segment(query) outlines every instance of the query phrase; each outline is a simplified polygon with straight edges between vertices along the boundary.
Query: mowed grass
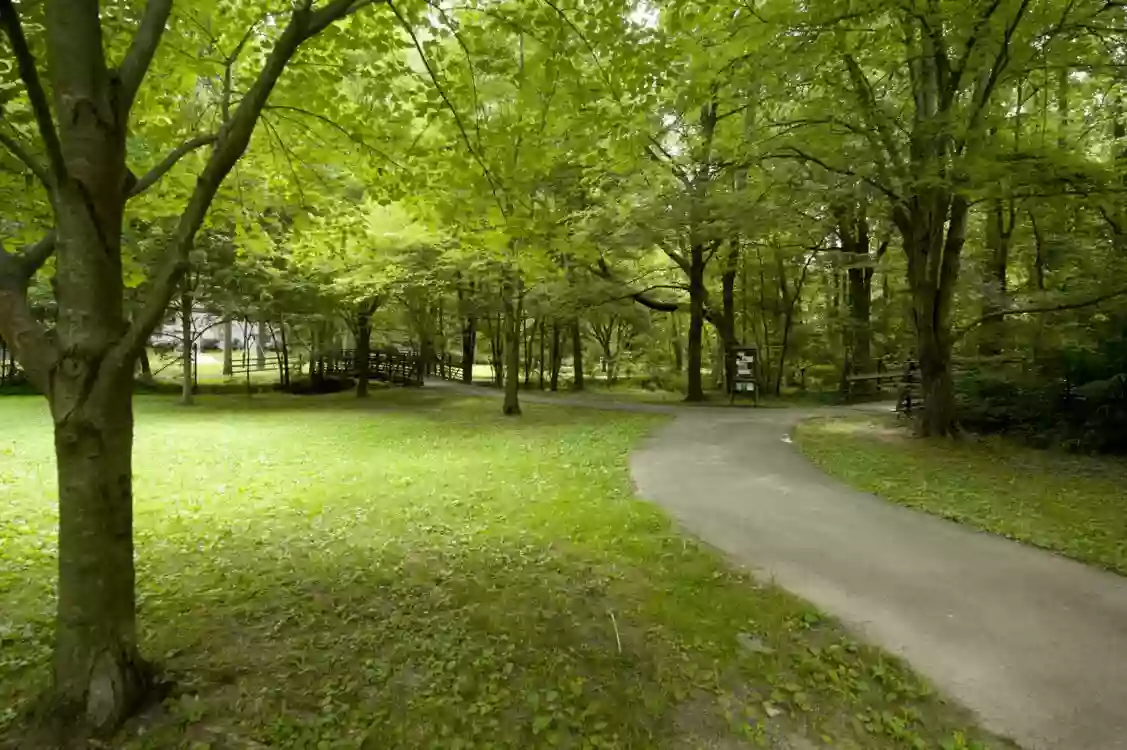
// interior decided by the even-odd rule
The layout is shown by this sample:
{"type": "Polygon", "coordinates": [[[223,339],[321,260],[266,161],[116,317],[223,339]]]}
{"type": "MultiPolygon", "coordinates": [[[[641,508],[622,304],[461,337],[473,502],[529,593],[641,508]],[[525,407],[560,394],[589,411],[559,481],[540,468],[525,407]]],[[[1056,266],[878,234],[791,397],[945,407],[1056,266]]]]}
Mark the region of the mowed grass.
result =
{"type": "Polygon", "coordinates": [[[1127,575],[1127,461],[1032,449],[1003,440],[969,436],[959,441],[932,441],[909,438],[905,428],[881,417],[845,417],[808,421],[797,428],[795,439],[801,450],[815,463],[847,484],[899,503],[1050,550],[1127,575]]]}
{"type": "MultiPolygon", "coordinates": [[[[138,586],[144,649],[176,683],[170,697],[125,728],[111,746],[131,748],[723,748],[931,748],[1010,747],[979,732],[962,710],[944,703],[900,662],[854,641],[834,623],[786,593],[733,571],[712,551],[676,532],[662,512],[632,497],[625,460],[629,447],[655,424],[655,417],[530,405],[520,419],[502,418],[496,401],[395,390],[361,403],[347,397],[204,397],[196,408],[176,407],[171,399],[139,398],[135,469],[138,586]]],[[[47,681],[52,625],[56,522],[51,433],[46,407],[36,398],[0,398],[0,746],[31,748],[24,716],[47,681]]]]}

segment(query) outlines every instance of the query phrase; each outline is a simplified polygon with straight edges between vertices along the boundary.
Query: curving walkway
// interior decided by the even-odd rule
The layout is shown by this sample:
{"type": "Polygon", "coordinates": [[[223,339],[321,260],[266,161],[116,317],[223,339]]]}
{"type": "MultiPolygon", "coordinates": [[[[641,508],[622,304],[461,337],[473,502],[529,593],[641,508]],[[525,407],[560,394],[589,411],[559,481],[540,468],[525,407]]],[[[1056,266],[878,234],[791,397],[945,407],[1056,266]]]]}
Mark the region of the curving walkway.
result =
{"type": "Polygon", "coordinates": [[[737,411],[681,410],[678,418],[654,433],[632,457],[631,468],[640,496],[662,505],[686,528],[738,561],[766,573],[784,587],[840,618],[866,639],[901,655],[951,696],[977,712],[986,726],[1034,750],[1114,750],[1127,747],[1127,579],[846,489],[805,461],[786,436],[803,414],[789,410],[737,411]]]}
{"type": "MultiPolygon", "coordinates": [[[[690,532],[845,622],[863,638],[900,655],[952,697],[977,712],[986,727],[1015,739],[1029,750],[1127,750],[1127,579],[995,536],[985,534],[845,488],[808,463],[789,442],[789,432],[810,410],[692,408],[616,403],[576,396],[539,397],[522,394],[522,401],[676,414],[676,418],[649,437],[631,457],[631,471],[640,496],[663,506],[690,532]]],[[[441,384],[466,395],[499,396],[495,390],[441,384]]]]}

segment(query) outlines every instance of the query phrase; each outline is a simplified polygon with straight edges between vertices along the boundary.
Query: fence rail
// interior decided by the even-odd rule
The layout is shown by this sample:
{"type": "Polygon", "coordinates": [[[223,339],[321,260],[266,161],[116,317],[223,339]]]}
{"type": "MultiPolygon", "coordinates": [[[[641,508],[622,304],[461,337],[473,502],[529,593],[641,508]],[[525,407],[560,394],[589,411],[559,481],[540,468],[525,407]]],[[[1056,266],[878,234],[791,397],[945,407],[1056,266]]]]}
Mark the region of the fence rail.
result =
{"type": "MultiPolygon", "coordinates": [[[[424,375],[420,358],[413,353],[407,353],[391,350],[374,350],[368,354],[367,371],[370,379],[402,385],[422,385],[424,375]]],[[[360,364],[357,360],[355,350],[343,350],[317,358],[315,365],[315,374],[319,376],[330,375],[341,375],[356,378],[360,373],[360,364]]]]}

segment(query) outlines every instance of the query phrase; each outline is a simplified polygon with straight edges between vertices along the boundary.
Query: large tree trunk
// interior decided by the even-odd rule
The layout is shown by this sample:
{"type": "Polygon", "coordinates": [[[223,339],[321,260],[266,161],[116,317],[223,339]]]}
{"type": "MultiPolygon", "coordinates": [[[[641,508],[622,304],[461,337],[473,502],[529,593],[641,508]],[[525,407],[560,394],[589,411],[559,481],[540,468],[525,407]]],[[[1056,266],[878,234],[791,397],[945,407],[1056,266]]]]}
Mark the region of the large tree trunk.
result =
{"type": "Polygon", "coordinates": [[[561,332],[558,323],[553,322],[550,354],[551,358],[550,389],[553,392],[558,391],[559,377],[562,361],[562,351],[561,332]]]}
{"type": "Polygon", "coordinates": [[[190,406],[193,402],[194,381],[193,362],[194,344],[192,326],[192,316],[193,300],[192,295],[185,280],[185,286],[181,296],[181,325],[182,347],[181,353],[182,363],[182,381],[181,404],[190,406]]]}
{"type": "Polygon", "coordinates": [[[138,364],[140,377],[143,381],[148,382],[152,380],[151,364],[149,359],[147,347],[142,349],[138,357],[138,364]]]}
{"type": "Polygon", "coordinates": [[[674,371],[679,374],[684,371],[684,349],[678,324],[678,320],[677,313],[671,313],[671,344],[674,362],[674,371]]]}
{"type": "Polygon", "coordinates": [[[257,325],[257,330],[255,338],[256,346],[256,368],[259,372],[265,370],[266,364],[266,353],[264,344],[266,332],[264,323],[260,321],[257,325]]]}
{"type": "Polygon", "coordinates": [[[893,216],[904,238],[904,246],[908,259],[908,276],[912,299],[924,403],[917,426],[920,435],[935,437],[951,436],[956,433],[954,390],[951,368],[952,340],[950,326],[950,316],[966,230],[968,203],[962,196],[930,193],[916,197],[909,206],[897,208],[893,216]]]}
{"type": "Polygon", "coordinates": [[[369,365],[371,338],[371,319],[375,306],[362,301],[357,317],[357,330],[355,356],[357,372],[356,394],[359,399],[368,396],[370,375],[369,365]]]}
{"type": "MultiPolygon", "coordinates": [[[[871,293],[873,270],[869,268],[848,268],[848,296],[849,318],[847,326],[847,336],[849,344],[851,369],[856,373],[869,373],[873,370],[871,316],[871,293]]],[[[857,384],[862,385],[866,380],[857,384]]]]}
{"type": "Polygon", "coordinates": [[[688,337],[687,366],[688,364],[686,401],[697,402],[705,400],[702,373],[702,355],[705,295],[704,274],[705,266],[703,245],[696,244],[691,247],[689,292],[690,298],[690,319],[688,337]]]}
{"type": "MultiPolygon", "coordinates": [[[[52,240],[36,245],[48,251],[18,275],[0,267],[0,333],[13,344],[33,383],[48,395],[55,426],[59,501],[59,579],[54,676],[61,717],[80,716],[95,729],[111,730],[136,706],[148,679],[137,650],[131,508],[132,371],[145,339],[162,320],[182,278],[196,234],[222,181],[244,152],[271,90],[301,43],[354,9],[349,2],[317,7],[298,3],[278,34],[257,78],[242,90],[240,100],[217,136],[178,148],[213,147],[173,233],[169,256],[150,285],[149,302],[129,326],[124,318],[121,239],[125,200],[152,185],[179,158],[175,155],[139,180],[125,167],[131,108],[166,27],[172,2],[149,2],[137,22],[138,29],[116,68],[108,67],[98,2],[49,0],[35,22],[44,30],[48,80],[44,85],[18,18],[29,3],[0,2],[0,16],[41,137],[44,166],[32,170],[48,190],[55,228],[52,240]],[[26,298],[27,281],[54,248],[57,260],[54,281],[58,318],[51,334],[34,319],[26,298]]],[[[186,295],[185,325],[190,328],[190,295],[186,295]]],[[[190,384],[191,366],[185,366],[185,381],[190,384]]],[[[184,343],[190,360],[190,334],[184,343]]]]}
{"type": "Polygon", "coordinates": [[[499,388],[504,388],[504,358],[505,322],[504,315],[498,315],[494,322],[491,318],[490,342],[491,346],[490,359],[493,372],[494,385],[499,388]]]}
{"type": "MultiPolygon", "coordinates": [[[[987,317],[1004,309],[1006,305],[1008,260],[1015,213],[1014,206],[1010,205],[1008,215],[1001,199],[996,199],[991,202],[987,220],[986,243],[988,254],[984,268],[983,315],[987,317]]],[[[993,317],[983,323],[978,333],[978,349],[980,355],[989,357],[1001,354],[1006,324],[1002,317],[993,317]]]]}
{"type": "Polygon", "coordinates": [[[519,416],[521,412],[519,401],[523,315],[521,293],[518,282],[506,297],[506,322],[505,361],[503,414],[509,416],[519,416]]]}
{"type": "Polygon", "coordinates": [[[229,317],[224,320],[223,329],[224,352],[223,361],[223,369],[222,374],[226,377],[231,377],[233,373],[233,349],[232,345],[233,333],[233,322],[229,317]]]}
{"type": "MultiPolygon", "coordinates": [[[[855,373],[866,374],[873,370],[872,353],[871,308],[873,267],[882,257],[888,246],[888,241],[882,242],[874,258],[871,252],[870,230],[867,215],[867,205],[863,202],[859,204],[837,206],[834,210],[837,221],[836,229],[845,258],[846,270],[845,279],[848,316],[844,329],[845,363],[843,370],[843,389],[848,386],[847,376],[855,373]]],[[[866,395],[873,392],[875,384],[871,381],[858,381],[852,389],[853,395],[866,395]]],[[[835,293],[835,307],[838,297],[835,293]]]]}
{"type": "Polygon", "coordinates": [[[719,103],[715,99],[702,106],[700,114],[701,141],[694,155],[697,165],[692,183],[692,197],[689,220],[689,280],[690,316],[687,361],[688,367],[686,401],[696,402],[705,400],[701,368],[702,363],[703,330],[707,291],[705,284],[706,251],[703,233],[708,218],[706,206],[712,174],[711,153],[717,123],[719,103]]]}
{"type": "Polygon", "coordinates": [[[722,316],[717,327],[720,338],[724,389],[729,392],[734,388],[735,370],[735,361],[731,351],[740,344],[736,339],[735,298],[735,286],[740,248],[739,239],[734,237],[731,241],[722,277],[722,316]]]}
{"type": "Polygon", "coordinates": [[[55,687],[68,712],[83,713],[95,727],[113,727],[134,708],[148,685],[148,671],[138,652],[137,643],[132,531],[131,460],[133,425],[131,368],[101,375],[87,396],[82,378],[55,378],[51,394],[57,459],[59,502],[59,573],[55,671],[55,687]]]}
{"type": "Polygon", "coordinates": [[[572,320],[572,355],[574,376],[573,377],[572,390],[577,391],[583,391],[585,386],[584,379],[583,346],[582,325],[578,316],[572,320]]]}
{"type": "Polygon", "coordinates": [[[476,318],[472,315],[468,315],[465,319],[462,331],[462,363],[463,367],[462,382],[466,384],[472,384],[475,355],[477,330],[476,329],[476,318]]]}
{"type": "Polygon", "coordinates": [[[535,322],[529,327],[527,320],[522,320],[522,340],[524,351],[524,376],[523,380],[526,387],[530,386],[534,362],[534,350],[533,346],[535,334],[535,322]]]}
{"type": "Polygon", "coordinates": [[[546,322],[541,318],[539,325],[539,350],[538,373],[538,387],[542,392],[545,383],[546,345],[546,322]]]}

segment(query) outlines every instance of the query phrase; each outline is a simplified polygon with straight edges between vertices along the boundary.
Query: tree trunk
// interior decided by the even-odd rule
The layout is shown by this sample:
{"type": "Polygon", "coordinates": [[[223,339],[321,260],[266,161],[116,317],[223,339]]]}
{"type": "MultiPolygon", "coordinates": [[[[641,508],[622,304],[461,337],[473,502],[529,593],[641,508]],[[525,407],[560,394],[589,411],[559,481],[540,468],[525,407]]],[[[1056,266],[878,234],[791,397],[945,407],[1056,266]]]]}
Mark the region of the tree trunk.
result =
{"type": "Polygon", "coordinates": [[[374,310],[368,303],[362,301],[357,317],[357,330],[355,356],[357,372],[356,394],[358,398],[368,397],[370,374],[369,367],[371,336],[371,317],[374,310]]]}
{"type": "Polygon", "coordinates": [[[466,317],[462,331],[462,363],[463,367],[462,382],[466,384],[472,384],[475,355],[477,330],[476,329],[476,318],[471,315],[466,317]]]}
{"type": "Polygon", "coordinates": [[[711,157],[713,140],[718,120],[719,103],[715,99],[702,106],[700,116],[701,142],[693,157],[697,164],[692,183],[692,196],[689,219],[689,279],[690,317],[688,337],[688,364],[686,401],[697,402],[705,400],[702,375],[702,360],[703,330],[707,291],[705,284],[705,238],[701,236],[708,218],[706,207],[713,167],[711,157]]]}
{"type": "Polygon", "coordinates": [[[583,352],[583,345],[582,328],[580,319],[577,315],[572,322],[572,344],[573,352],[572,354],[574,374],[572,388],[573,391],[583,391],[585,386],[584,381],[583,352]]]}
{"type": "Polygon", "coordinates": [[[734,388],[735,370],[735,360],[731,352],[740,343],[736,340],[735,297],[735,286],[740,247],[738,239],[731,239],[725,267],[722,276],[722,315],[717,328],[720,338],[724,389],[729,393],[734,388]]]}
{"type": "Polygon", "coordinates": [[[961,196],[928,194],[917,197],[910,206],[896,208],[894,219],[904,238],[904,246],[908,259],[908,276],[912,299],[924,403],[917,426],[922,436],[941,437],[956,435],[954,388],[951,372],[951,346],[950,315],[965,237],[969,203],[961,196]]]}
{"type": "Polygon", "coordinates": [[[192,405],[194,388],[193,377],[193,351],[194,345],[192,333],[192,315],[193,299],[185,279],[185,286],[181,296],[182,376],[182,382],[181,405],[192,405]]]}
{"type": "Polygon", "coordinates": [[[321,324],[319,321],[313,324],[311,332],[310,371],[310,378],[312,383],[317,384],[324,380],[324,359],[321,344],[321,324]]]}
{"type": "Polygon", "coordinates": [[[544,390],[545,378],[545,370],[546,338],[545,334],[546,330],[546,322],[541,318],[539,326],[539,350],[538,373],[538,387],[540,391],[544,390]]]}
{"type": "Polygon", "coordinates": [[[562,351],[561,332],[558,323],[553,322],[550,354],[551,358],[550,389],[553,393],[558,391],[559,377],[562,361],[562,351]]]}
{"type": "Polygon", "coordinates": [[[613,335],[613,326],[610,326],[607,332],[606,338],[595,336],[598,342],[603,356],[603,364],[602,369],[608,386],[614,383],[615,377],[615,357],[613,352],[611,338],[613,335]]]}
{"type": "Polygon", "coordinates": [[[690,321],[689,325],[687,363],[688,367],[686,401],[696,402],[705,401],[702,374],[702,356],[705,288],[704,279],[705,262],[704,257],[704,246],[695,243],[691,248],[689,293],[690,297],[690,321]]]}
{"type": "Polygon", "coordinates": [[[491,364],[493,372],[494,385],[499,388],[504,388],[504,357],[505,319],[503,315],[498,315],[495,322],[491,321],[490,341],[491,345],[491,364]]]}
{"type": "Polygon", "coordinates": [[[535,325],[529,326],[527,320],[522,320],[521,325],[522,329],[522,333],[521,337],[524,351],[524,373],[523,382],[526,387],[530,386],[533,367],[533,359],[534,351],[532,346],[535,334],[535,325]]]}
{"type": "Polygon", "coordinates": [[[871,293],[873,270],[869,268],[848,268],[848,303],[849,309],[848,336],[851,370],[855,373],[869,373],[873,370],[872,353],[871,307],[871,293]]]}
{"type": "Polygon", "coordinates": [[[233,351],[232,347],[233,329],[233,325],[232,321],[229,317],[224,320],[223,329],[224,350],[222,374],[226,377],[231,377],[233,373],[233,351]]]}
{"type": "Polygon", "coordinates": [[[68,711],[83,714],[94,727],[114,727],[140,700],[149,682],[149,671],[139,654],[137,644],[131,482],[133,419],[131,399],[132,362],[120,372],[100,373],[91,390],[82,377],[55,377],[51,393],[57,463],[59,506],[59,573],[55,662],[55,690],[68,711]]]}
{"type": "MultiPolygon", "coordinates": [[[[30,4],[3,1],[0,12],[38,126],[46,162],[38,176],[47,185],[54,222],[56,326],[49,334],[35,319],[26,298],[26,279],[0,278],[0,331],[14,346],[32,381],[48,395],[54,421],[59,503],[59,578],[54,675],[61,716],[85,715],[86,725],[110,731],[136,706],[149,680],[137,650],[131,508],[132,372],[145,339],[164,317],[185,269],[194,238],[221,183],[244,152],[271,91],[301,43],[353,10],[348,2],[313,8],[309,2],[294,6],[289,22],[276,35],[258,76],[242,90],[239,103],[223,125],[174,232],[167,263],[153,280],[150,301],[128,328],[123,313],[122,225],[126,199],[147,187],[126,168],[126,145],[133,103],[162,37],[172,2],[148,2],[128,50],[109,68],[98,2],[47,2],[39,24],[46,47],[47,86],[42,85],[20,26],[19,13],[30,4]]],[[[185,336],[185,396],[191,396],[191,334],[185,336]]],[[[185,284],[183,328],[191,331],[191,296],[185,284]]]]}
{"type": "Polygon", "coordinates": [[[266,367],[266,354],[264,346],[265,334],[265,325],[262,321],[257,324],[256,341],[256,369],[262,372],[266,367]]]}
{"type": "Polygon", "coordinates": [[[148,382],[152,380],[151,364],[149,358],[147,348],[142,348],[138,358],[138,364],[140,373],[140,377],[143,381],[148,382]]]}
{"type": "MultiPolygon", "coordinates": [[[[988,316],[1003,310],[1006,304],[1009,249],[1013,225],[1013,212],[1011,208],[1009,223],[1007,222],[1002,199],[996,199],[991,202],[989,215],[987,221],[986,242],[988,254],[984,271],[984,294],[983,315],[988,316]]],[[[1000,317],[985,320],[978,333],[979,342],[978,349],[980,355],[989,357],[1001,354],[1006,322],[1000,317]]]]}
{"type": "Polygon", "coordinates": [[[280,380],[283,388],[288,389],[290,385],[290,363],[288,343],[287,324],[283,318],[280,322],[279,326],[281,341],[281,375],[280,380]]]}
{"type": "Polygon", "coordinates": [[[503,414],[507,416],[519,416],[521,412],[519,400],[523,314],[519,282],[506,298],[506,316],[505,369],[503,414]]]}
{"type": "Polygon", "coordinates": [[[675,372],[679,374],[684,371],[684,349],[678,324],[678,320],[677,313],[671,313],[672,342],[671,341],[675,372]]]}
{"type": "Polygon", "coordinates": [[[1036,291],[1045,291],[1046,255],[1044,237],[1034,212],[1031,209],[1028,214],[1035,241],[1035,252],[1033,264],[1033,277],[1036,291]]]}

